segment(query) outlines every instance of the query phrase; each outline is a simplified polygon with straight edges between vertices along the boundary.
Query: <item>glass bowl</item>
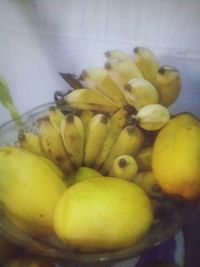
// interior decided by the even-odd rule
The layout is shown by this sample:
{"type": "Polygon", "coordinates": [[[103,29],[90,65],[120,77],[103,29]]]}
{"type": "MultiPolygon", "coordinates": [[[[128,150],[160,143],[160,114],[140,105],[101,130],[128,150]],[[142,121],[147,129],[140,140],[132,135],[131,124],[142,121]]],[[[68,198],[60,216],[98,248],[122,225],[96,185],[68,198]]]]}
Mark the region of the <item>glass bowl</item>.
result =
{"type": "MultiPolygon", "coordinates": [[[[196,203],[189,203],[177,197],[172,198],[164,195],[161,195],[159,201],[161,201],[164,207],[164,211],[158,221],[152,225],[151,229],[142,240],[132,247],[115,251],[111,251],[103,253],[81,253],[63,245],[54,235],[44,239],[34,238],[22,232],[7,219],[3,207],[0,202],[0,233],[16,244],[23,247],[30,252],[41,255],[55,258],[62,261],[78,261],[82,263],[96,265],[102,262],[108,262],[138,256],[146,250],[155,246],[174,236],[182,227],[188,217],[191,213],[196,203]]],[[[11,145],[15,145],[18,136],[19,130],[23,129],[28,131],[37,132],[39,118],[46,116],[49,107],[55,105],[55,103],[48,103],[37,107],[29,111],[23,115],[16,121],[9,121],[0,127],[0,146],[11,145]]],[[[69,109],[66,107],[59,107],[63,112],[69,109]]]]}

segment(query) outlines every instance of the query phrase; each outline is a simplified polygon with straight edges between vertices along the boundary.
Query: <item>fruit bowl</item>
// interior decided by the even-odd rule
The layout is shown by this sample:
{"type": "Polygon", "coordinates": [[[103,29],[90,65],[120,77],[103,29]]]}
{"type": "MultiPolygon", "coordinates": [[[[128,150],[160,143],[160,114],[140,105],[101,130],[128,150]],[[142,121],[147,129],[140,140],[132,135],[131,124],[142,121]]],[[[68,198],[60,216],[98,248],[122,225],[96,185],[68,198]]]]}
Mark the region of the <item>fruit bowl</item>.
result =
{"type": "MultiPolygon", "coordinates": [[[[179,197],[169,197],[164,194],[158,194],[157,199],[162,205],[162,209],[158,209],[157,218],[146,235],[135,245],[129,248],[112,251],[109,251],[97,253],[83,253],[63,245],[61,241],[56,236],[52,235],[44,238],[38,237],[32,237],[23,232],[11,223],[11,221],[7,218],[5,210],[2,203],[0,203],[0,214],[1,218],[0,223],[0,232],[10,240],[15,243],[23,247],[27,250],[40,255],[56,258],[62,261],[69,260],[96,264],[100,262],[113,261],[137,256],[146,250],[161,243],[175,235],[182,227],[197,203],[186,201],[179,197]]],[[[46,116],[50,106],[55,106],[55,103],[48,103],[37,107],[29,111],[16,120],[9,121],[0,128],[0,146],[15,145],[18,137],[19,131],[23,130],[35,133],[38,129],[38,125],[41,118],[46,116]]],[[[69,111],[69,107],[65,105],[58,108],[64,113],[69,111]]]]}

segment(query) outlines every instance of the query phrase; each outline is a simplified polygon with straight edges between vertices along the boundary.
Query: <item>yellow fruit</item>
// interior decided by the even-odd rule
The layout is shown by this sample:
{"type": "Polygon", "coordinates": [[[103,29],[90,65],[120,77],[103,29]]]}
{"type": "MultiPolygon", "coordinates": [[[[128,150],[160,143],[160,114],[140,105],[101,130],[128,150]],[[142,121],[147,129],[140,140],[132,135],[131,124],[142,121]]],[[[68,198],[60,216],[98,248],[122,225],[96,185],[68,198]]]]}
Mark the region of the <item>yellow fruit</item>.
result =
{"type": "Polygon", "coordinates": [[[18,136],[18,143],[19,147],[26,149],[31,152],[36,153],[40,155],[45,155],[45,153],[42,146],[41,141],[38,135],[34,134],[35,133],[25,132],[20,132],[18,136]]]}
{"type": "Polygon", "coordinates": [[[77,168],[81,166],[83,161],[84,142],[85,136],[84,130],[84,126],[80,118],[77,116],[69,112],[61,122],[60,127],[60,131],[63,143],[69,159],[77,168]]]}
{"type": "Polygon", "coordinates": [[[149,104],[154,104],[158,103],[159,99],[159,97],[158,93],[156,89],[149,81],[142,78],[133,78],[125,85],[124,92],[125,97],[128,103],[133,106],[138,110],[139,110],[149,104]]]}
{"type": "Polygon", "coordinates": [[[154,84],[156,80],[156,75],[158,70],[159,64],[158,60],[153,52],[147,48],[143,47],[135,47],[133,51],[134,53],[134,61],[136,65],[141,72],[145,79],[149,80],[150,82],[154,84]]]}
{"type": "Polygon", "coordinates": [[[123,95],[117,85],[112,81],[108,75],[107,71],[102,67],[95,67],[97,68],[92,68],[87,70],[83,72],[81,76],[84,81],[85,82],[87,87],[92,89],[98,92],[113,102],[120,107],[126,104],[126,101],[123,95]]]}
{"type": "Polygon", "coordinates": [[[54,125],[56,124],[52,124],[50,119],[49,117],[45,117],[41,119],[39,129],[39,134],[42,145],[45,152],[46,156],[62,169],[64,172],[68,173],[72,173],[74,168],[66,153],[60,130],[57,126],[55,128],[54,125]]]}
{"type": "Polygon", "coordinates": [[[158,91],[160,98],[160,104],[167,106],[171,105],[177,98],[180,92],[181,88],[181,76],[179,72],[174,68],[169,66],[163,66],[158,70],[156,78],[156,87],[158,91]]]}
{"type": "Polygon", "coordinates": [[[141,187],[149,196],[153,197],[159,194],[160,194],[160,190],[156,178],[155,180],[154,174],[150,171],[140,171],[133,180],[134,182],[135,183],[141,187]]]}
{"type": "Polygon", "coordinates": [[[169,120],[170,119],[170,115],[169,110],[165,107],[159,104],[149,104],[140,109],[136,117],[138,119],[138,123],[140,127],[144,129],[149,131],[153,131],[161,129],[169,120]]]}
{"type": "Polygon", "coordinates": [[[122,155],[114,159],[112,166],[109,172],[109,176],[117,177],[120,178],[128,180],[133,180],[138,170],[138,167],[136,162],[134,158],[130,155],[122,155]]]}
{"type": "Polygon", "coordinates": [[[105,174],[109,171],[112,166],[114,160],[119,156],[125,154],[135,156],[142,146],[144,142],[144,137],[142,132],[139,128],[134,125],[128,125],[122,129],[119,135],[111,149],[101,169],[101,173],[105,174]]]}
{"type": "Polygon", "coordinates": [[[53,216],[56,203],[62,194],[67,189],[63,181],[63,174],[54,164],[40,156],[30,152],[12,147],[5,147],[0,149],[0,200],[5,208],[5,213],[12,222],[23,231],[33,235],[44,235],[53,233],[53,216]]]}
{"type": "Polygon", "coordinates": [[[131,56],[125,52],[121,50],[110,50],[104,53],[107,59],[110,60],[130,60],[131,58],[131,56]]]}
{"type": "Polygon", "coordinates": [[[111,149],[115,143],[121,131],[126,124],[127,124],[129,113],[126,107],[125,109],[121,109],[112,115],[109,122],[108,131],[103,144],[96,159],[94,167],[97,169],[99,169],[103,164],[111,149]]]}
{"type": "Polygon", "coordinates": [[[100,112],[114,112],[118,110],[119,106],[117,105],[112,101],[104,95],[92,89],[84,88],[80,89],[77,89],[72,91],[67,94],[64,98],[65,103],[69,105],[72,108],[78,109],[95,111],[100,112]]]}
{"type": "Polygon", "coordinates": [[[136,163],[137,161],[138,169],[141,171],[148,171],[152,169],[152,153],[153,149],[152,146],[147,146],[149,147],[146,147],[140,150],[138,154],[135,157],[136,163]]]}
{"type": "Polygon", "coordinates": [[[154,145],[152,159],[152,165],[154,174],[160,186],[166,193],[179,195],[187,199],[195,199],[200,196],[200,121],[192,115],[188,113],[184,113],[178,115],[169,121],[167,125],[160,131],[156,138],[154,145]]]}
{"type": "Polygon", "coordinates": [[[61,122],[64,118],[65,117],[63,113],[57,108],[53,106],[51,106],[50,108],[49,106],[48,112],[48,116],[51,122],[54,127],[59,129],[60,127],[61,122]]]}
{"type": "Polygon", "coordinates": [[[141,77],[142,78],[143,76],[135,64],[133,60],[129,59],[131,60],[115,61],[110,61],[105,64],[105,69],[106,67],[109,76],[114,83],[120,88],[122,93],[124,93],[124,87],[128,82],[130,80],[137,77],[141,77]]]}
{"type": "Polygon", "coordinates": [[[83,182],[75,184],[68,189],[61,198],[56,208],[54,219],[55,230],[58,236],[64,243],[77,250],[90,252],[105,251],[125,248],[136,244],[148,231],[152,223],[153,217],[149,199],[141,188],[134,184],[122,179],[110,177],[98,177],[100,178],[89,179],[83,182]]]}
{"type": "Polygon", "coordinates": [[[76,183],[84,181],[91,178],[100,177],[101,175],[101,173],[100,173],[94,169],[87,167],[80,167],[77,171],[75,175],[74,179],[76,183]]]}

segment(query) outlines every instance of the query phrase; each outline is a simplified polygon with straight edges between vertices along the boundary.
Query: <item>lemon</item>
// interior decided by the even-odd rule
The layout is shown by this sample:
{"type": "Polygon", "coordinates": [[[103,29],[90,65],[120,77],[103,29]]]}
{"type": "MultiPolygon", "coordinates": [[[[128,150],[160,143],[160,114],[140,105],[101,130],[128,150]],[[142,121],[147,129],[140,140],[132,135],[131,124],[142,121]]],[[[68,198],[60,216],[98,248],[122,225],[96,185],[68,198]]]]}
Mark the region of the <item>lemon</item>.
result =
{"type": "Polygon", "coordinates": [[[132,183],[119,178],[109,177],[96,177],[98,178],[89,179],[68,188],[58,202],[55,210],[54,219],[54,225],[57,236],[66,244],[78,250],[87,252],[112,250],[125,248],[136,244],[147,232],[151,225],[153,218],[150,201],[145,192],[138,186],[132,183]]]}

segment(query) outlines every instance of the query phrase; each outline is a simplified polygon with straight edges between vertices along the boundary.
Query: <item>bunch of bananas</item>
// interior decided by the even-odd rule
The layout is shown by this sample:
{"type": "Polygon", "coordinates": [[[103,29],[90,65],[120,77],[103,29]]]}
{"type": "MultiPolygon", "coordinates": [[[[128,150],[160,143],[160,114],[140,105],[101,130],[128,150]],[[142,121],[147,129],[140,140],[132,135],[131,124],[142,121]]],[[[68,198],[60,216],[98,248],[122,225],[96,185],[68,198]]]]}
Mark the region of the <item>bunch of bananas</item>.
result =
{"type": "MultiPolygon", "coordinates": [[[[130,55],[123,51],[119,50],[113,50],[105,53],[107,60],[104,67],[95,67],[90,69],[84,70],[74,84],[79,84],[61,98],[62,107],[49,107],[47,116],[40,119],[38,133],[20,132],[18,140],[18,145],[35,153],[45,156],[54,162],[69,176],[73,176],[77,169],[83,166],[89,167],[97,170],[103,175],[107,175],[132,180],[136,177],[138,172],[151,171],[151,160],[153,139],[151,137],[153,132],[154,135],[170,120],[170,114],[167,107],[176,100],[181,88],[181,77],[177,70],[172,67],[166,66],[159,66],[158,60],[152,51],[143,47],[136,47],[133,51],[133,55],[130,55]],[[62,109],[66,104],[70,111],[63,113],[62,109]]],[[[147,175],[140,175],[141,178],[147,175]]]]}

